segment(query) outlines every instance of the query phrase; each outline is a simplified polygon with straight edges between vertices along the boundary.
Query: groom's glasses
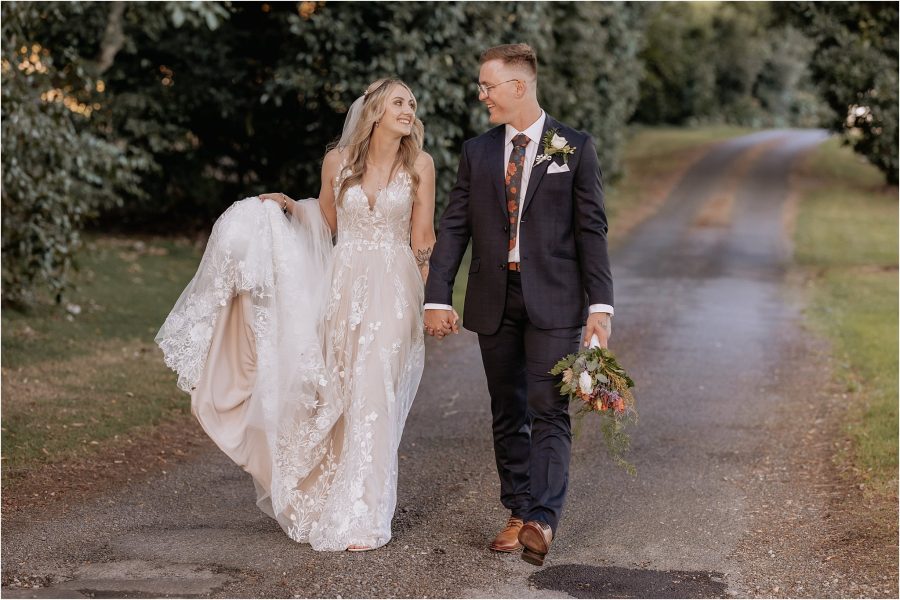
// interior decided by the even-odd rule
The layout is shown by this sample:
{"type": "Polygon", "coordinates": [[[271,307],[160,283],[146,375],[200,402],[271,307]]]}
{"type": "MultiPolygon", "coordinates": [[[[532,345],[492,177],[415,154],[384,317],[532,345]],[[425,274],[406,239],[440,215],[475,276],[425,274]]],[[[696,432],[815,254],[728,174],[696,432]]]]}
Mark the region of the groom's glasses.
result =
{"type": "Polygon", "coordinates": [[[483,94],[486,96],[490,96],[490,90],[500,85],[511,82],[515,82],[520,81],[517,79],[513,79],[505,81],[495,84],[489,85],[485,85],[480,83],[476,83],[477,91],[478,89],[479,94],[483,94]]]}

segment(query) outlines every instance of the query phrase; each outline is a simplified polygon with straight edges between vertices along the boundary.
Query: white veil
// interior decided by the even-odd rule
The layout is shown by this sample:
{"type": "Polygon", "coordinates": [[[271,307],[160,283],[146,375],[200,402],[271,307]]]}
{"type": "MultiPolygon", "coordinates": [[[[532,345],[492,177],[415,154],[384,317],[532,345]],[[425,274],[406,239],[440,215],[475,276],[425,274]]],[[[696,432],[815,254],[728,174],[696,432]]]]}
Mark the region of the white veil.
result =
{"type": "Polygon", "coordinates": [[[341,137],[337,145],[338,150],[342,150],[349,145],[353,134],[358,124],[362,112],[362,108],[366,98],[366,94],[363,94],[352,103],[347,113],[344,124],[341,137]]]}

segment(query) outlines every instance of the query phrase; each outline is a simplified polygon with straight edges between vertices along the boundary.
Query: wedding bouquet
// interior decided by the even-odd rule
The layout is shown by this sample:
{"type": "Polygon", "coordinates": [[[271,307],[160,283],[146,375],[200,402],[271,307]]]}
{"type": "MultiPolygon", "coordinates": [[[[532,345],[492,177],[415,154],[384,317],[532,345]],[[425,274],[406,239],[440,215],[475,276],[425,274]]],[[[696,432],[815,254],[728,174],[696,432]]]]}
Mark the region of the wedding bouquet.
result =
{"type": "Polygon", "coordinates": [[[609,349],[593,345],[563,358],[549,371],[553,375],[561,375],[560,394],[569,396],[570,402],[579,402],[579,407],[576,413],[576,437],[580,430],[582,418],[589,413],[596,413],[601,417],[600,427],[608,452],[613,461],[634,476],[635,467],[621,457],[630,447],[630,437],[625,430],[626,425],[635,424],[638,418],[632,390],[634,383],[609,349]]]}

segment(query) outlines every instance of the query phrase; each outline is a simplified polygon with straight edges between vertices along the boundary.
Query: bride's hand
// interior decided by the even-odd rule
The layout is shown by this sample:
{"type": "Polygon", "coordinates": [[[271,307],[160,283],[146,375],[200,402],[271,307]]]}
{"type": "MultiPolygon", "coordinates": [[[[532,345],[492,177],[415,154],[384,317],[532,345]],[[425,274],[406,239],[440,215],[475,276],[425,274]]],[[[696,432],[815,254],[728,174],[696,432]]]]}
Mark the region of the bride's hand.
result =
{"type": "Polygon", "coordinates": [[[293,214],[294,201],[286,195],[282,193],[267,193],[258,195],[258,197],[262,203],[267,200],[275,201],[283,210],[293,214]]]}

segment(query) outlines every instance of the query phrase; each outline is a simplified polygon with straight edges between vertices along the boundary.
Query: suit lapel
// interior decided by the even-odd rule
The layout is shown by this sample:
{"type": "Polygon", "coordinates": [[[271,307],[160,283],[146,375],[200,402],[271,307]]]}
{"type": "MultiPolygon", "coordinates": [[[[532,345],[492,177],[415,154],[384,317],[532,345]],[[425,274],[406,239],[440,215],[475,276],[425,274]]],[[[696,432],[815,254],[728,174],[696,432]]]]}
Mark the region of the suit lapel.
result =
{"type": "MultiPolygon", "coordinates": [[[[532,168],[526,193],[519,212],[523,214],[528,207],[536,191],[552,160],[543,162],[532,168]]],[[[552,129],[560,125],[547,114],[540,138],[535,142],[539,144],[537,155],[540,155],[543,151],[543,139],[548,130],[552,129]]]]}
{"type": "Polygon", "coordinates": [[[490,163],[489,170],[490,178],[493,183],[496,198],[499,202],[504,215],[508,216],[505,187],[505,171],[504,156],[505,134],[505,126],[501,126],[495,128],[491,137],[488,142],[488,146],[486,154],[490,163]]]}

